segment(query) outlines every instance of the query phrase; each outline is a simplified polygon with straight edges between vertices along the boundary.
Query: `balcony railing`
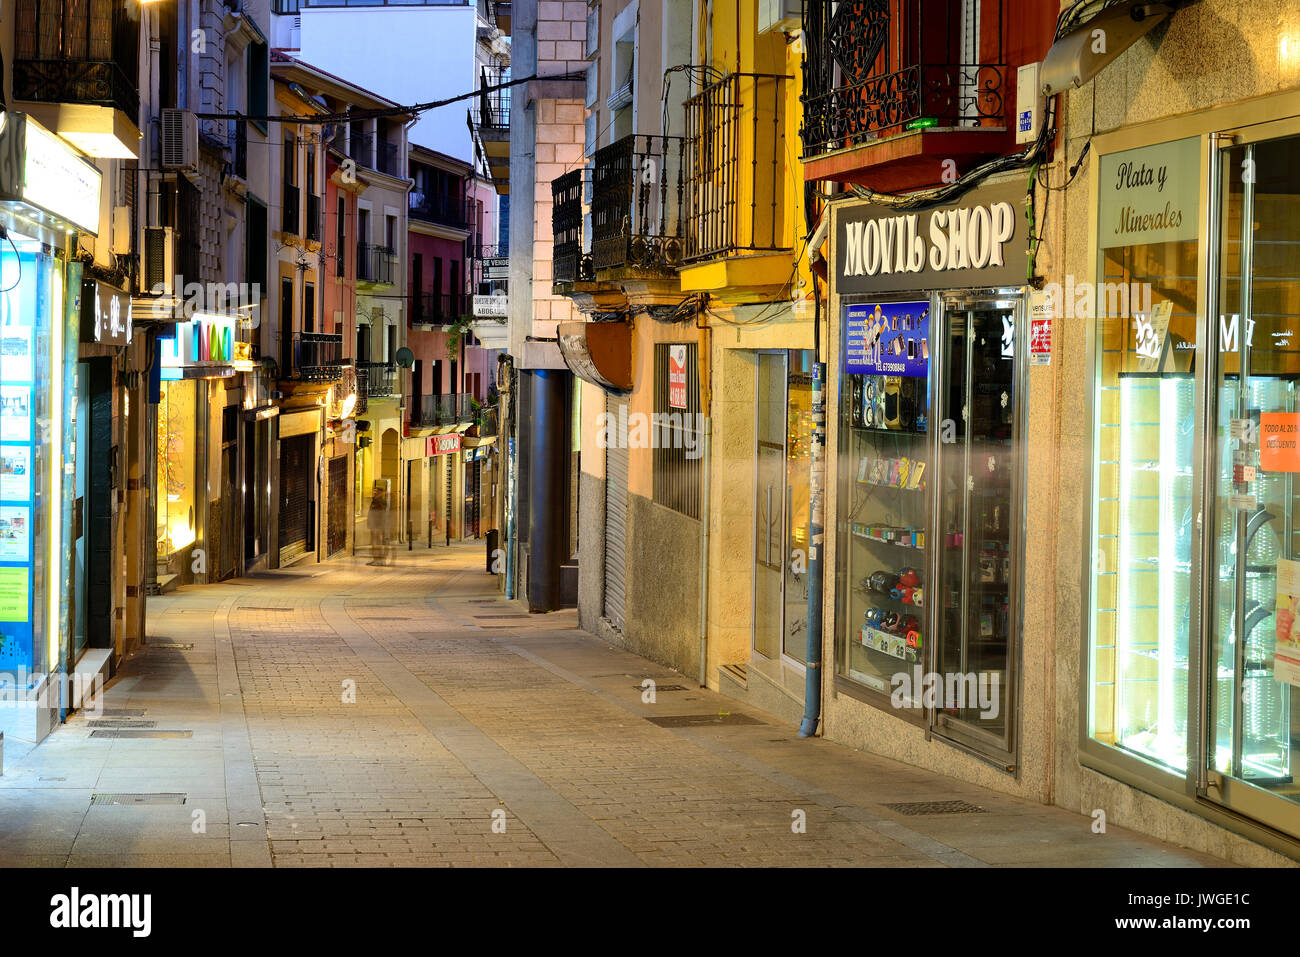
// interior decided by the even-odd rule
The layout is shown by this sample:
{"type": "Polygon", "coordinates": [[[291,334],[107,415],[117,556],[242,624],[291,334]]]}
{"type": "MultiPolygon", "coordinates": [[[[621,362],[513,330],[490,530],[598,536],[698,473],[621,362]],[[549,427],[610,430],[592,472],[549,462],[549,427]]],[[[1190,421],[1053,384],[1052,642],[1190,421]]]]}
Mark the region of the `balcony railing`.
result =
{"type": "Polygon", "coordinates": [[[480,94],[472,101],[471,118],[474,126],[481,131],[507,131],[510,124],[511,88],[490,90],[486,88],[508,81],[508,77],[484,76],[481,81],[480,94]]]}
{"type": "Polygon", "coordinates": [[[139,97],[134,80],[119,63],[112,60],[16,59],[13,64],[13,95],[15,99],[55,103],[77,103],[109,106],[126,114],[135,123],[139,113],[139,97]]]}
{"type": "Polygon", "coordinates": [[[351,159],[359,165],[366,168],[374,168],[373,147],[375,138],[373,134],[366,133],[359,129],[354,128],[351,132],[348,155],[351,159]]]}
{"type": "Polygon", "coordinates": [[[684,255],[682,213],[685,184],[684,171],[685,140],[681,138],[633,134],[597,151],[594,160],[591,210],[593,267],[597,271],[629,267],[640,272],[672,274],[684,255]]]}
{"type": "Polygon", "coordinates": [[[304,381],[333,381],[341,378],[344,367],[350,363],[342,354],[342,334],[313,333],[301,332],[293,335],[293,367],[294,377],[304,381]]]}
{"type": "Polygon", "coordinates": [[[394,267],[395,253],[391,248],[367,243],[357,243],[357,281],[381,284],[393,284],[395,271],[394,267]]]}
{"type": "Polygon", "coordinates": [[[462,317],[472,313],[472,308],[467,296],[463,294],[440,293],[412,293],[410,297],[410,322],[415,323],[446,325],[452,324],[462,317]]]}
{"type": "Polygon", "coordinates": [[[309,193],[306,199],[306,212],[305,235],[308,240],[319,241],[321,236],[321,200],[319,196],[309,193]]]}
{"type": "Polygon", "coordinates": [[[379,172],[394,176],[402,175],[398,144],[379,139],[376,145],[377,151],[376,168],[379,172]]]}
{"type": "Polygon", "coordinates": [[[888,4],[857,0],[833,4],[827,0],[804,0],[804,114],[801,132],[804,158],[862,145],[914,129],[933,128],[947,129],[1000,128],[1006,125],[1005,66],[1002,61],[1002,0],[980,0],[978,18],[972,18],[964,0],[901,0],[888,4]]]}
{"type": "Polygon", "coordinates": [[[786,183],[790,180],[786,166],[785,108],[786,80],[785,76],[735,73],[706,87],[684,104],[687,137],[686,242],[685,259],[689,261],[752,252],[776,251],[791,248],[784,220],[786,183]]]}
{"type": "Polygon", "coordinates": [[[552,181],[553,259],[553,282],[561,283],[593,278],[591,258],[583,249],[584,225],[583,199],[586,184],[590,182],[590,169],[579,168],[561,176],[552,181]]]}
{"type": "Polygon", "coordinates": [[[455,394],[427,395],[412,397],[409,422],[412,427],[419,428],[443,427],[474,422],[474,416],[471,402],[472,396],[464,393],[455,394]]]}
{"type": "Polygon", "coordinates": [[[459,199],[449,200],[439,197],[427,196],[414,192],[409,195],[409,216],[414,219],[460,229],[468,229],[466,211],[463,204],[459,199]]]}
{"type": "Polygon", "coordinates": [[[398,392],[397,384],[398,380],[397,367],[395,362],[368,362],[358,364],[358,383],[365,383],[367,397],[381,398],[395,396],[398,392]]]}
{"type": "Polygon", "coordinates": [[[283,186],[282,224],[282,232],[294,235],[298,235],[300,231],[300,192],[298,187],[286,182],[283,186]]]}

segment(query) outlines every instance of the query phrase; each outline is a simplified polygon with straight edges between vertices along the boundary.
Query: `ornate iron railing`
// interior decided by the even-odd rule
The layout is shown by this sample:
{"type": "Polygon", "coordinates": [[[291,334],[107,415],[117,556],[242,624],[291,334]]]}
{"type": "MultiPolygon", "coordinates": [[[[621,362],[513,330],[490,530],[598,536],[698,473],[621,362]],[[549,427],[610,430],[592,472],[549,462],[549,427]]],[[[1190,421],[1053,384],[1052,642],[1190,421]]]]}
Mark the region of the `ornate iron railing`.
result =
{"type": "Polygon", "coordinates": [[[685,138],[631,134],[597,151],[594,159],[591,202],[593,270],[631,268],[645,272],[673,273],[684,257],[682,212],[685,186],[685,138]]]}
{"type": "Polygon", "coordinates": [[[585,183],[589,182],[590,169],[579,168],[561,176],[552,181],[553,259],[553,282],[559,283],[591,278],[591,258],[584,254],[583,245],[584,223],[583,201],[585,183]]]}
{"type": "Polygon", "coordinates": [[[389,397],[397,394],[397,367],[395,362],[369,362],[359,364],[358,371],[358,383],[359,387],[364,383],[365,394],[369,397],[389,397]]]}
{"type": "Polygon", "coordinates": [[[357,243],[357,268],[356,277],[357,281],[375,283],[394,284],[394,250],[385,246],[366,243],[357,243]]]}
{"type": "Polygon", "coordinates": [[[409,422],[412,427],[421,428],[446,426],[473,422],[474,416],[471,402],[472,396],[466,393],[426,395],[412,397],[409,422]]]}
{"type": "Polygon", "coordinates": [[[293,335],[293,364],[295,376],[304,381],[332,381],[341,378],[343,369],[350,361],[342,355],[342,334],[334,334],[301,332],[293,335]]]}
{"type": "Polygon", "coordinates": [[[805,159],[922,128],[956,129],[1001,128],[1007,125],[1006,68],[1002,61],[1002,0],[804,0],[803,18],[805,43],[802,140],[805,159]]]}
{"type": "Polygon", "coordinates": [[[409,316],[412,323],[448,325],[473,312],[467,295],[458,293],[411,293],[409,316]]]}
{"type": "Polygon", "coordinates": [[[786,159],[785,110],[786,76],[734,73],[706,87],[684,104],[687,137],[686,240],[685,259],[689,261],[743,253],[783,250],[791,247],[783,214],[789,172],[786,159]]]}

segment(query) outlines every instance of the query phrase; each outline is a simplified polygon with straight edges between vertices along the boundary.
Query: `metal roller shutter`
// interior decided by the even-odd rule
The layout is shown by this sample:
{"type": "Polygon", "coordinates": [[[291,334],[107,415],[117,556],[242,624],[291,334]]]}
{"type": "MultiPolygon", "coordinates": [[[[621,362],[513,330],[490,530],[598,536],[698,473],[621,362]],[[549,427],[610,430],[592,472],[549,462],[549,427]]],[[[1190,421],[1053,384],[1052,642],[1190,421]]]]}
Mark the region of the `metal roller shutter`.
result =
{"type": "MultiPolygon", "coordinates": [[[[625,629],[626,603],[626,590],[625,585],[628,470],[628,451],[624,446],[611,444],[606,450],[604,597],[604,615],[620,630],[625,629]]],[[[627,407],[627,398],[606,395],[606,411],[614,422],[620,421],[619,412],[627,407]]]]}
{"type": "Polygon", "coordinates": [[[280,441],[280,483],[281,497],[279,523],[281,555],[285,556],[307,550],[309,484],[314,472],[312,458],[314,447],[314,437],[311,433],[284,439],[280,441]]]}
{"type": "Polygon", "coordinates": [[[329,499],[328,510],[328,554],[332,556],[345,549],[347,542],[348,513],[347,496],[348,460],[346,456],[340,456],[329,459],[328,488],[329,499]]]}

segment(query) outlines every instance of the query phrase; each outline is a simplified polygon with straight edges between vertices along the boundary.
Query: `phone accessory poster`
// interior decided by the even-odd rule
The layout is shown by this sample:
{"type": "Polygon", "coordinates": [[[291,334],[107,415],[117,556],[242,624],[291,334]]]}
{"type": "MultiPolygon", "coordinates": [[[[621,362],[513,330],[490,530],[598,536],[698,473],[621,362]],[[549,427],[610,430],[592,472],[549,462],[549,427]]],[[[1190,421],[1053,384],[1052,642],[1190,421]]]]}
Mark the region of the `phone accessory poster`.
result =
{"type": "Polygon", "coordinates": [[[1276,585],[1276,638],[1274,658],[1274,676],[1276,680],[1300,687],[1300,630],[1295,619],[1300,612],[1300,562],[1281,559],[1277,562],[1276,585]]]}
{"type": "Polygon", "coordinates": [[[846,343],[844,372],[849,374],[892,375],[923,378],[928,375],[930,348],[929,301],[848,305],[845,315],[846,343]]]}

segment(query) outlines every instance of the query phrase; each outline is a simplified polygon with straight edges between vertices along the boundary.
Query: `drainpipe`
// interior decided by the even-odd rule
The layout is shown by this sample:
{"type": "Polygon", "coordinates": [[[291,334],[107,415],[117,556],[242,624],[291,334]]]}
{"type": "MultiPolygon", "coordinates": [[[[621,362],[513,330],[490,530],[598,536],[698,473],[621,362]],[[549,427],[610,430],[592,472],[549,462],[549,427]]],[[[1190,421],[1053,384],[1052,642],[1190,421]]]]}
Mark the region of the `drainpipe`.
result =
{"type": "Polygon", "coordinates": [[[802,738],[814,736],[820,720],[821,702],[822,601],[823,579],[822,550],[823,546],[825,446],[825,365],[820,354],[820,295],[817,276],[813,273],[814,315],[814,360],[812,372],[812,394],[813,428],[811,449],[809,545],[807,618],[805,713],[797,735],[802,738]]]}
{"type": "Polygon", "coordinates": [[[711,491],[710,472],[712,417],[706,417],[703,424],[702,453],[702,476],[703,484],[701,510],[701,558],[700,581],[699,638],[699,684],[702,688],[707,686],[706,674],[707,652],[707,629],[709,594],[709,575],[710,513],[711,491]]]}

